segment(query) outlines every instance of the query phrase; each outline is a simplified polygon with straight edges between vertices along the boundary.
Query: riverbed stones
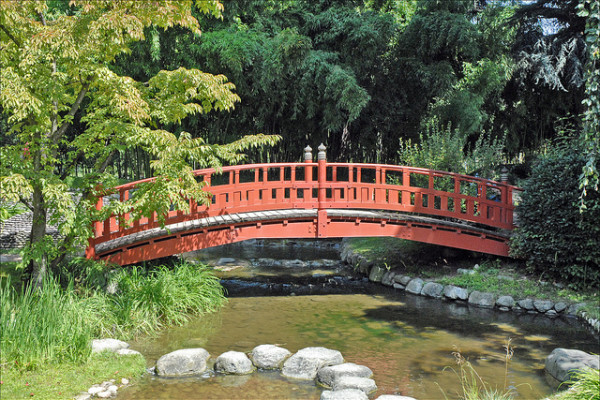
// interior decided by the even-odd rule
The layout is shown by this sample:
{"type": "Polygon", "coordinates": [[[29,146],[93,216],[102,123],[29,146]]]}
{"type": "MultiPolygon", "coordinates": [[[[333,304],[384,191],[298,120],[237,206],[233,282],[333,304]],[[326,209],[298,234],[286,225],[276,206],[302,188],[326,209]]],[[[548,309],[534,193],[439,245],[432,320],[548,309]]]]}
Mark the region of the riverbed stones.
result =
{"type": "Polygon", "coordinates": [[[370,271],[369,276],[369,280],[373,282],[381,282],[384,275],[387,271],[386,268],[379,266],[373,266],[370,271]]]}
{"type": "Polygon", "coordinates": [[[394,279],[395,273],[394,271],[387,271],[383,276],[381,282],[383,285],[388,286],[393,286],[394,282],[393,277],[394,279]]]}
{"type": "Polygon", "coordinates": [[[121,348],[123,349],[119,349],[116,353],[119,355],[129,356],[138,355],[142,356],[143,355],[139,352],[138,351],[126,348],[121,348]]]}
{"type": "Polygon", "coordinates": [[[317,381],[321,384],[327,387],[333,387],[334,382],[342,376],[349,376],[367,378],[371,378],[373,374],[372,370],[365,366],[352,363],[345,363],[336,365],[320,368],[317,374],[317,381]]]}
{"type": "Polygon", "coordinates": [[[467,289],[462,288],[451,285],[447,285],[446,287],[445,285],[443,292],[443,296],[449,299],[456,300],[461,300],[466,301],[468,298],[469,294],[467,289]]]}
{"type": "Polygon", "coordinates": [[[108,338],[103,339],[96,339],[92,340],[92,353],[99,353],[104,351],[115,352],[119,351],[121,349],[125,349],[129,347],[128,343],[116,339],[108,338]]]}
{"type": "Polygon", "coordinates": [[[188,349],[180,349],[164,355],[158,359],[155,370],[157,375],[162,376],[182,376],[187,375],[200,374],[206,370],[206,363],[210,355],[204,348],[190,348],[188,349]]]}
{"type": "Polygon", "coordinates": [[[421,295],[428,297],[436,298],[440,298],[442,296],[443,288],[445,288],[441,284],[434,282],[429,282],[425,283],[421,291],[421,295]]]}
{"type": "Polygon", "coordinates": [[[500,296],[496,301],[496,305],[501,308],[503,307],[506,308],[511,308],[514,306],[515,302],[514,298],[511,296],[505,295],[507,296],[500,296]]]}
{"type": "Polygon", "coordinates": [[[378,397],[374,400],[417,400],[412,397],[399,395],[382,395],[378,397]]]}
{"type": "Polygon", "coordinates": [[[526,311],[531,311],[535,310],[534,304],[532,299],[527,298],[519,301],[517,303],[520,308],[526,311]]]}
{"type": "Polygon", "coordinates": [[[583,351],[574,349],[556,348],[552,352],[546,359],[545,364],[545,370],[553,377],[559,381],[563,382],[570,379],[570,375],[575,371],[587,367],[595,369],[600,369],[600,356],[596,355],[592,355],[583,351]]]}
{"type": "Polygon", "coordinates": [[[362,391],[367,395],[376,391],[377,387],[374,380],[369,378],[358,377],[352,376],[341,376],[333,382],[333,390],[336,391],[346,389],[357,389],[362,391]]]}
{"type": "Polygon", "coordinates": [[[473,291],[469,296],[468,303],[482,308],[493,308],[495,304],[496,300],[495,295],[491,293],[487,292],[473,291]]]}
{"type": "Polygon", "coordinates": [[[554,305],[553,301],[547,300],[534,300],[533,303],[536,310],[541,313],[545,313],[550,310],[553,309],[554,305]]]}
{"type": "Polygon", "coordinates": [[[554,304],[554,308],[557,313],[561,313],[568,308],[568,305],[566,303],[562,302],[558,302],[554,304]]]}
{"type": "Polygon", "coordinates": [[[357,389],[346,389],[334,391],[330,390],[326,390],[321,393],[320,400],[369,400],[368,396],[362,391],[357,389]]]}
{"type": "Polygon", "coordinates": [[[251,354],[251,359],[256,367],[262,369],[280,369],[283,363],[291,354],[290,350],[274,345],[266,344],[257,346],[256,345],[251,354]]]}
{"type": "Polygon", "coordinates": [[[228,351],[217,357],[214,368],[218,372],[226,374],[241,375],[251,374],[255,369],[250,359],[244,353],[236,351],[228,351]]]}
{"type": "Polygon", "coordinates": [[[305,380],[311,380],[315,378],[319,369],[326,366],[335,365],[343,363],[343,359],[342,355],[339,351],[329,349],[322,347],[308,347],[300,350],[285,361],[282,370],[282,375],[289,378],[305,380]]]}
{"type": "Polygon", "coordinates": [[[393,279],[395,282],[400,284],[406,287],[408,284],[413,278],[409,276],[405,275],[395,275],[393,279]]]}
{"type": "Polygon", "coordinates": [[[410,281],[406,287],[406,291],[412,294],[416,294],[418,295],[420,294],[424,284],[423,280],[419,278],[415,278],[410,281]]]}

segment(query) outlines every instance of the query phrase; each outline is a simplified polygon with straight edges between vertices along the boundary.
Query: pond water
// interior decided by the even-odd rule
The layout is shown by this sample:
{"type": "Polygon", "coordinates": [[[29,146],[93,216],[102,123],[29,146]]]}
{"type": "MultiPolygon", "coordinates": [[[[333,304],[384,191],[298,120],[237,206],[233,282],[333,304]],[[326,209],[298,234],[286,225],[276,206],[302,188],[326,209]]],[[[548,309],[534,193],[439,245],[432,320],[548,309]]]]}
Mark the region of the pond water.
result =
{"type": "MultiPolygon", "coordinates": [[[[331,247],[292,246],[295,249],[257,248],[253,250],[225,249],[226,255],[214,253],[200,257],[215,258],[228,265],[220,274],[241,281],[267,281],[269,289],[280,284],[280,276],[297,279],[285,296],[247,296],[241,289],[220,312],[195,319],[184,326],[166,330],[158,338],[135,341],[131,347],[142,352],[152,367],[162,354],[182,348],[202,347],[208,350],[213,360],[220,354],[229,350],[249,352],[258,344],[278,344],[294,352],[304,347],[321,346],[341,351],[346,361],[368,366],[374,373],[374,378],[379,388],[377,394],[400,394],[422,399],[456,399],[461,389],[454,352],[458,351],[469,360],[483,380],[492,388],[511,387],[517,399],[540,399],[554,391],[543,374],[545,357],[556,347],[574,348],[596,353],[600,351],[599,339],[574,319],[562,318],[552,319],[537,315],[494,312],[461,304],[422,298],[350,278],[352,274],[339,265],[320,262],[311,264],[310,260],[330,260],[338,253],[331,247]],[[340,278],[356,284],[350,294],[293,295],[310,286],[310,293],[328,292],[340,278]],[[514,355],[506,365],[504,347],[510,337],[514,355]],[[291,261],[265,266],[267,258],[291,261]],[[295,270],[290,267],[298,258],[306,264],[295,270]],[[232,264],[245,264],[242,268],[229,269],[232,264]]],[[[309,382],[286,380],[277,372],[261,372],[246,376],[225,376],[207,372],[203,376],[169,379],[146,375],[139,385],[121,389],[119,399],[318,399],[322,389],[309,382]]]]}

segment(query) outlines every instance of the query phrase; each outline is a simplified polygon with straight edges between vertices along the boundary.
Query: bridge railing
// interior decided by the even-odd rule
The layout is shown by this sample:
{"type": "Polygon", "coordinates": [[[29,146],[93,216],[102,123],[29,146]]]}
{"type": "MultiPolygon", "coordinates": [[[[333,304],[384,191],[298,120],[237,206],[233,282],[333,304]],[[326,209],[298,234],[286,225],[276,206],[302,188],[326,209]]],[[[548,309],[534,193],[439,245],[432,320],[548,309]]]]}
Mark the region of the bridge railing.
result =
{"type": "MultiPolygon", "coordinates": [[[[298,208],[319,210],[319,219],[326,218],[326,208],[370,209],[412,213],[469,221],[493,228],[513,229],[513,192],[517,188],[508,184],[455,173],[403,166],[355,163],[327,163],[325,156],[325,147],[321,146],[317,162],[312,162],[312,154],[307,150],[304,163],[280,163],[227,166],[219,173],[213,169],[202,169],[194,172],[197,178],[207,183],[206,189],[211,195],[210,205],[200,205],[190,200],[190,212],[172,211],[166,215],[165,225],[202,218],[230,214],[298,208]]],[[[159,227],[155,213],[151,217],[132,220],[130,214],[116,215],[94,224],[94,237],[90,241],[88,256],[95,257],[94,246],[100,243],[146,230],[159,227]]],[[[109,201],[126,201],[135,195],[136,188],[139,184],[152,181],[151,178],[116,187],[113,195],[99,198],[96,206],[98,210],[109,201]]]]}

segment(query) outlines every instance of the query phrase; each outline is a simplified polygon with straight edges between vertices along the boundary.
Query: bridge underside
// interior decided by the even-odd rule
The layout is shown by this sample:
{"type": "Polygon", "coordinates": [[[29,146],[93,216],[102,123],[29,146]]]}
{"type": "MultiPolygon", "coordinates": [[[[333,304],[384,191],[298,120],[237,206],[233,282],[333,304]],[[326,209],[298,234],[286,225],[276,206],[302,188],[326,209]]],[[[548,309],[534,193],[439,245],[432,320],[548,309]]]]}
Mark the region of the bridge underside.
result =
{"type": "Polygon", "coordinates": [[[126,265],[201,249],[253,239],[375,237],[393,237],[468,250],[502,256],[508,256],[508,247],[509,233],[505,231],[495,231],[484,229],[471,225],[417,215],[365,210],[343,209],[330,209],[318,211],[314,209],[287,209],[281,210],[233,214],[204,218],[168,225],[164,228],[154,228],[108,241],[95,246],[97,257],[117,264],[126,265]]]}

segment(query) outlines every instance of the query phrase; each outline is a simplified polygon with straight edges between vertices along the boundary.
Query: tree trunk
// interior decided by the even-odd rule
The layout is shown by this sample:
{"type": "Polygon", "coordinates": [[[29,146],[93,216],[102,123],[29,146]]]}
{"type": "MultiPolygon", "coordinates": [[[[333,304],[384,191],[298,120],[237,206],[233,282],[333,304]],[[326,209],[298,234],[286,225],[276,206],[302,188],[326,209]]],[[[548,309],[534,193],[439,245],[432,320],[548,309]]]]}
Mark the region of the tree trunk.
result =
{"type": "MultiPolygon", "coordinates": [[[[46,228],[47,222],[45,205],[42,190],[42,186],[41,182],[35,182],[32,201],[33,209],[33,216],[30,240],[30,247],[34,249],[42,243],[46,234],[46,228]]],[[[35,287],[40,288],[42,287],[44,278],[47,273],[47,255],[43,253],[42,257],[36,257],[32,260],[30,265],[31,271],[31,283],[35,285],[35,287]]],[[[36,251],[39,251],[39,247],[36,251]]]]}

